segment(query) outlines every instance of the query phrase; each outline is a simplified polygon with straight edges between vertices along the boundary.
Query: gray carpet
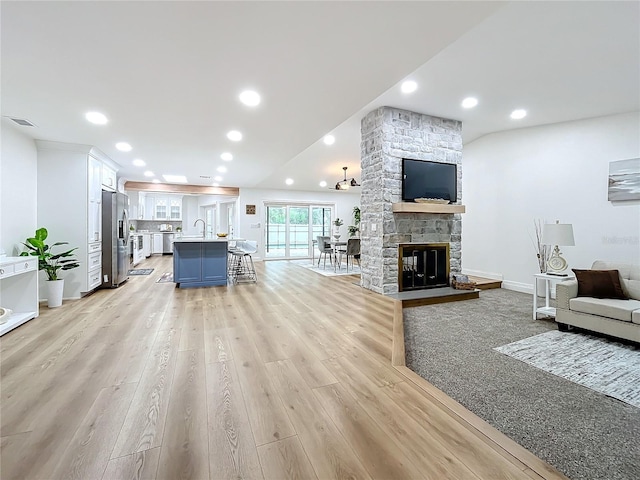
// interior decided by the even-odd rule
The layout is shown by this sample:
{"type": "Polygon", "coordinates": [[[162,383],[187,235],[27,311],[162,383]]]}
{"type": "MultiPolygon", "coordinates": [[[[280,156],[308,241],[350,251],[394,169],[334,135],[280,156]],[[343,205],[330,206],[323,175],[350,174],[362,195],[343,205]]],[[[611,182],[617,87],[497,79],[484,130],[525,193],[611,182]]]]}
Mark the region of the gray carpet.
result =
{"type": "Polygon", "coordinates": [[[573,479],[636,480],[640,478],[640,409],[626,404],[577,384],[543,371],[493,350],[497,347],[557,328],[552,321],[532,320],[532,296],[506,290],[482,291],[481,299],[404,309],[404,319],[407,366],[514,440],[573,479]]]}

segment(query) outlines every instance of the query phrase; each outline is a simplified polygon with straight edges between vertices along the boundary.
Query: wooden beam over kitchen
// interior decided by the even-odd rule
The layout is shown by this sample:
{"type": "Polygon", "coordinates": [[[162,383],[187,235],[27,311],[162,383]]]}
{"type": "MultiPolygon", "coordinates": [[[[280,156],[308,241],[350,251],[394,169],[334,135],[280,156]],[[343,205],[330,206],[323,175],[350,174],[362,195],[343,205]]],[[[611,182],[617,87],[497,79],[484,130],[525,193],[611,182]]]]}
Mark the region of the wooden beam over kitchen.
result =
{"type": "Polygon", "coordinates": [[[124,185],[125,190],[130,190],[154,192],[193,194],[220,195],[237,196],[239,195],[239,187],[218,187],[199,185],[177,184],[169,184],[145,182],[137,182],[127,181],[124,185]]]}

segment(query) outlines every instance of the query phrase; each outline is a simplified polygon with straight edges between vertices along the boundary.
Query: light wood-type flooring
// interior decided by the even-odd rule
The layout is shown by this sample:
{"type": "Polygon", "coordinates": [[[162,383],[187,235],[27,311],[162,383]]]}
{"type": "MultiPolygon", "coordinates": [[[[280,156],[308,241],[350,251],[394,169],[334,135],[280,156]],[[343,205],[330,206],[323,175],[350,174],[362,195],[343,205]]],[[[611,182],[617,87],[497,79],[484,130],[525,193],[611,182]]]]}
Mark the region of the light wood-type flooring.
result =
{"type": "Polygon", "coordinates": [[[53,310],[42,305],[40,316],[0,338],[1,366],[1,479],[15,479],[336,479],[520,479],[563,478],[560,474],[454,402],[405,367],[391,366],[394,302],[354,284],[358,277],[324,277],[288,262],[259,262],[259,283],[224,287],[177,289],[173,283],[155,283],[162,273],[171,270],[171,257],[151,257],[137,268],[156,268],[150,276],[134,276],[118,290],[102,290],[53,310]]]}

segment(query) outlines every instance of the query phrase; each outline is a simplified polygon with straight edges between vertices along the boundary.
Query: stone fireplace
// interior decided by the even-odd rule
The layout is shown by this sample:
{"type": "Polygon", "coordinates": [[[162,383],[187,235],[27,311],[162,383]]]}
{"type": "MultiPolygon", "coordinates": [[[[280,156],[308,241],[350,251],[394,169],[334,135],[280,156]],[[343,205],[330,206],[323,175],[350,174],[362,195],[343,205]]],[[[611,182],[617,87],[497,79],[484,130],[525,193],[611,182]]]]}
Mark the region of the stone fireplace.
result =
{"type": "MultiPolygon", "coordinates": [[[[429,213],[409,208],[396,208],[405,205],[413,207],[419,204],[402,204],[402,159],[407,158],[457,164],[457,204],[461,204],[462,192],[462,122],[426,115],[390,107],[381,107],[366,115],[361,121],[361,186],[361,286],[379,293],[392,294],[399,292],[404,268],[401,263],[400,246],[416,244],[441,244],[447,246],[449,263],[446,268],[446,280],[440,279],[435,283],[448,285],[450,275],[461,271],[461,218],[462,206],[456,211],[453,205],[446,205],[441,209],[435,208],[429,213]]],[[[422,254],[417,253],[408,257],[417,265],[422,254]]],[[[443,276],[441,268],[437,274],[443,276]]]]}
{"type": "Polygon", "coordinates": [[[398,245],[398,292],[405,291],[449,286],[449,243],[408,243],[398,245]]]}

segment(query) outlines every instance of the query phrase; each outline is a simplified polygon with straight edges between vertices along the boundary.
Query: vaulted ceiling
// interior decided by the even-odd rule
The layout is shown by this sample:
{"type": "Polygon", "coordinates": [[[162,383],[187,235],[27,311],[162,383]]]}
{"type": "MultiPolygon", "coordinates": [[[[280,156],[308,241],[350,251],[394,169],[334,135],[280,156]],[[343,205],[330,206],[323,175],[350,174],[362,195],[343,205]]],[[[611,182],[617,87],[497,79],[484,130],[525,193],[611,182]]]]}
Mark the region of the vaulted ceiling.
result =
{"type": "Polygon", "coordinates": [[[210,185],[219,174],[223,186],[282,188],[322,191],[320,179],[334,185],[342,176],[342,166],[349,166],[349,176],[359,177],[360,119],[375,107],[387,105],[463,121],[465,143],[492,132],[597,116],[640,110],[640,3],[636,2],[33,2],[1,2],[1,109],[3,117],[28,119],[35,127],[16,127],[36,139],[95,145],[123,167],[119,174],[133,181],[148,181],[142,171],[185,175],[191,184],[210,185]],[[258,91],[263,101],[253,109],[238,102],[238,93],[248,88],[258,91]],[[110,122],[101,126],[87,123],[84,113],[95,110],[105,113],[110,122]],[[406,79],[417,81],[417,91],[403,95],[398,86],[406,79]],[[479,106],[465,111],[459,104],[467,95],[478,98],[479,106]],[[527,109],[528,115],[520,121],[510,120],[509,113],[516,108],[527,109]],[[225,134],[235,128],[244,134],[242,142],[230,142],[225,134]],[[131,143],[133,150],[125,154],[114,147],[120,141],[131,143]],[[337,138],[329,147],[321,139],[329,132],[337,138]],[[134,157],[146,161],[145,169],[131,165],[134,157]],[[222,152],[232,152],[234,161],[221,161],[222,152]],[[294,184],[286,187],[284,178],[293,178],[294,184]]]}

